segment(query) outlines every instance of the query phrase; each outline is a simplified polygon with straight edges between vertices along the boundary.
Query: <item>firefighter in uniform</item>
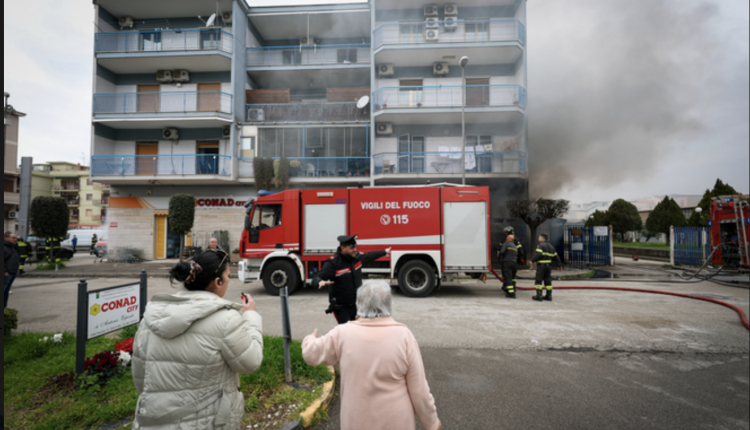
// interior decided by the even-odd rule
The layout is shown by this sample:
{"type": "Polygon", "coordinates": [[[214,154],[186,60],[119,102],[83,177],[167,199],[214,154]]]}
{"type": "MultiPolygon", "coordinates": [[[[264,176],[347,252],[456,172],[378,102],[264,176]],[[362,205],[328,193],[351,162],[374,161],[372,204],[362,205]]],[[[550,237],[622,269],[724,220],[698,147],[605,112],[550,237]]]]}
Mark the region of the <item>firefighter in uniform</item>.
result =
{"type": "Polygon", "coordinates": [[[53,260],[49,262],[60,263],[60,252],[61,248],[60,243],[60,239],[56,237],[48,237],[45,242],[46,248],[47,253],[52,248],[53,260]]]}
{"type": "Polygon", "coordinates": [[[16,243],[17,249],[19,256],[20,260],[19,265],[19,275],[23,275],[25,273],[24,270],[25,261],[29,255],[30,245],[26,241],[21,238],[19,238],[16,243]]]}
{"type": "Polygon", "coordinates": [[[95,249],[98,242],[98,238],[96,234],[94,233],[91,240],[90,255],[93,254],[95,254],[95,249]]]}
{"type": "MultiPolygon", "coordinates": [[[[515,239],[514,230],[513,226],[507,226],[504,230],[504,236],[505,238],[502,247],[507,241],[508,236],[513,235],[514,239],[513,240],[516,250],[517,257],[516,258],[516,266],[525,264],[523,250],[521,242],[517,239],[515,239]]],[[[502,290],[508,293],[507,285],[503,285],[502,290]]],[[[514,276],[511,282],[515,285],[517,281],[514,276]]],[[[498,257],[503,261],[498,252],[498,257]]]]}
{"type": "Polygon", "coordinates": [[[516,238],[512,234],[506,236],[506,240],[499,252],[502,264],[502,273],[504,284],[503,289],[506,293],[506,297],[511,298],[516,298],[516,279],[518,250],[514,240],[516,238]]]}
{"type": "Polygon", "coordinates": [[[553,259],[558,266],[558,270],[562,270],[562,263],[554,247],[547,242],[547,235],[541,234],[538,239],[539,243],[535,252],[532,258],[532,262],[536,262],[537,266],[535,282],[536,294],[532,299],[539,301],[545,300],[552,301],[552,291],[551,266],[553,259]],[[542,289],[546,287],[546,294],[542,297],[542,289]]]}
{"type": "Polygon", "coordinates": [[[341,236],[337,238],[340,244],[335,255],[325,262],[321,270],[312,280],[312,287],[317,288],[322,288],[326,286],[332,286],[329,290],[329,299],[330,305],[325,313],[333,313],[338,323],[343,324],[355,319],[357,314],[356,301],[357,289],[362,286],[362,266],[377,259],[390,254],[391,248],[381,251],[374,251],[364,254],[357,253],[357,235],[352,236],[341,236]]]}

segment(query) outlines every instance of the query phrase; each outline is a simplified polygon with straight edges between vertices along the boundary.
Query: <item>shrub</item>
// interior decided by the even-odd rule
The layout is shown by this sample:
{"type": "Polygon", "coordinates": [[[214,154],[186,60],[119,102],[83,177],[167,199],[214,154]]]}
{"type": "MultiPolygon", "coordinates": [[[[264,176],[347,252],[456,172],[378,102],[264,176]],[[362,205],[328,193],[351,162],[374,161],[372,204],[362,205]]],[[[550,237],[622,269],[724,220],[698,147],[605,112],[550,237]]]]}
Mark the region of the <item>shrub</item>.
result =
{"type": "Polygon", "coordinates": [[[4,324],[3,326],[4,334],[7,335],[11,334],[11,329],[17,329],[18,317],[18,311],[7,307],[4,311],[4,324]]]}

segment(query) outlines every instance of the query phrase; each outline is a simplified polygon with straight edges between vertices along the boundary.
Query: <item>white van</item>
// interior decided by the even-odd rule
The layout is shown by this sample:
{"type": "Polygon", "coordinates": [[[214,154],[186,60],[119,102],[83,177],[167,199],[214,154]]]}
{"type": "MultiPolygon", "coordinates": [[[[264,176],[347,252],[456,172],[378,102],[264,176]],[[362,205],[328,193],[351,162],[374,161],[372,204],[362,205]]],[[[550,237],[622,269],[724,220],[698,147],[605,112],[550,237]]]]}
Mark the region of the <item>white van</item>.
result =
{"type": "Polygon", "coordinates": [[[68,238],[60,244],[63,246],[67,246],[72,247],[72,241],[74,234],[78,240],[76,248],[76,251],[89,250],[91,246],[91,239],[95,233],[97,236],[98,240],[104,240],[107,232],[107,229],[76,229],[68,231],[68,238]]]}

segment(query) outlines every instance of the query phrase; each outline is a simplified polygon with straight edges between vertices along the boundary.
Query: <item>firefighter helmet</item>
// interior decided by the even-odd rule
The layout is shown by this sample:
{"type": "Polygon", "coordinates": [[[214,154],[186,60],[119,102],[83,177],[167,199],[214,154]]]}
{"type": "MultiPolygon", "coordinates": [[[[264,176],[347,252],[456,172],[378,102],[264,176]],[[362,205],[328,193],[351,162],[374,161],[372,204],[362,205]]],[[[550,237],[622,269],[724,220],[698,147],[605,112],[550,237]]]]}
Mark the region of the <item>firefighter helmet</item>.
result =
{"type": "Polygon", "coordinates": [[[514,228],[512,226],[509,226],[505,227],[504,231],[506,235],[513,234],[514,234],[514,228]]]}

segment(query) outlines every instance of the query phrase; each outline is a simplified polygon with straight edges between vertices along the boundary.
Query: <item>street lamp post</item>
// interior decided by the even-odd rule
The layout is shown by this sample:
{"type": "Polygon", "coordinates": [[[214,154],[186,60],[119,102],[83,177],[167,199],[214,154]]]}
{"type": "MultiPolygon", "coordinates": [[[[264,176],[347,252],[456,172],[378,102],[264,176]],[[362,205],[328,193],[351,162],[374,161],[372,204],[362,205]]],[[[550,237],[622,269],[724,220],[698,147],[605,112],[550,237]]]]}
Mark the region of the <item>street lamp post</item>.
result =
{"type": "Polygon", "coordinates": [[[3,137],[4,147],[6,143],[6,130],[8,123],[7,113],[8,101],[10,95],[8,92],[4,92],[4,107],[3,109],[4,119],[3,137]]]}
{"type": "Polygon", "coordinates": [[[461,113],[462,133],[462,155],[461,159],[462,169],[462,185],[466,185],[466,163],[465,158],[466,150],[465,127],[465,116],[466,94],[465,68],[469,60],[467,56],[464,56],[460,58],[459,64],[461,68],[462,80],[462,109],[461,113]]]}

